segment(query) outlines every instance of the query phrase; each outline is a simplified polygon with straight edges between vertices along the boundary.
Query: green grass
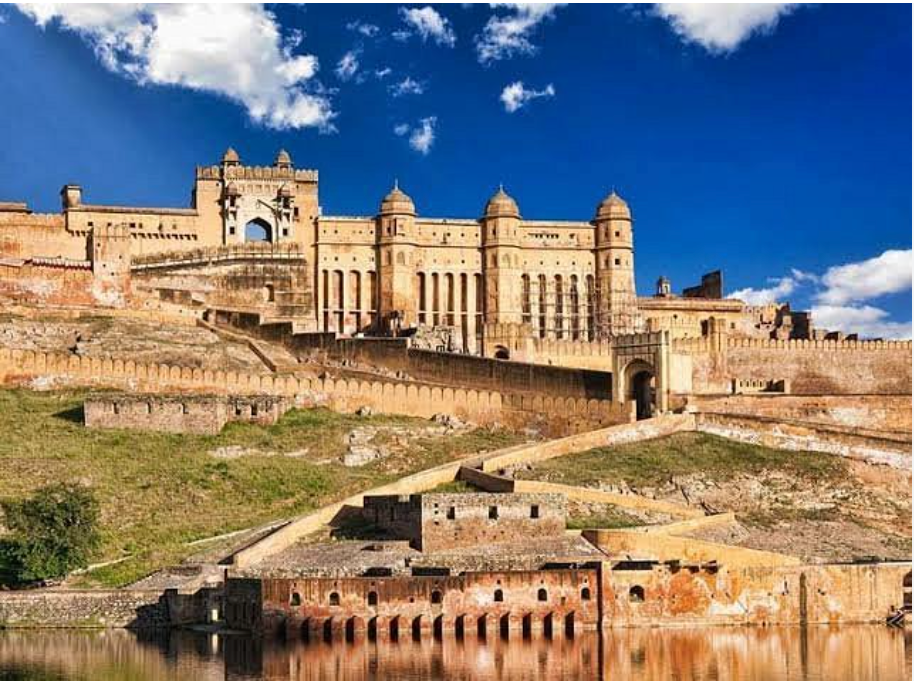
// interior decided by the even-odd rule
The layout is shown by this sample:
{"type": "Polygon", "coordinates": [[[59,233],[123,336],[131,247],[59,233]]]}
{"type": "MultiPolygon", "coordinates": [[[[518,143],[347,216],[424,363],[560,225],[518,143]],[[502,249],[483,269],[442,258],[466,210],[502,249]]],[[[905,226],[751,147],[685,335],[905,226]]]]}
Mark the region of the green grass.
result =
{"type": "Polygon", "coordinates": [[[357,425],[428,425],[424,420],[380,415],[368,418],[340,414],[321,409],[289,411],[276,425],[230,424],[217,436],[180,435],[138,431],[87,429],[82,423],[82,401],[86,393],[66,391],[41,393],[10,389],[0,393],[0,497],[22,497],[43,484],[74,480],[93,487],[102,506],[103,547],[96,562],[131,556],[126,562],[94,570],[85,581],[120,586],[201,549],[187,547],[187,543],[299,514],[354,493],[464,455],[516,444],[521,437],[506,432],[479,429],[455,436],[415,439],[407,450],[359,468],[346,468],[337,461],[345,449],[344,436],[357,425]],[[215,448],[234,445],[277,454],[218,459],[209,454],[215,448]],[[282,453],[300,453],[292,458],[282,453]]]}
{"type": "Polygon", "coordinates": [[[835,480],[845,475],[848,462],[831,454],[779,450],[737,442],[707,434],[685,433],[641,442],[594,449],[581,453],[542,462],[531,471],[519,470],[518,477],[552,481],[570,485],[591,486],[599,484],[625,484],[635,487],[657,486],[667,482],[674,476],[698,474],[711,481],[724,482],[739,474],[755,475],[767,471],[779,471],[804,480],[835,480]]]}

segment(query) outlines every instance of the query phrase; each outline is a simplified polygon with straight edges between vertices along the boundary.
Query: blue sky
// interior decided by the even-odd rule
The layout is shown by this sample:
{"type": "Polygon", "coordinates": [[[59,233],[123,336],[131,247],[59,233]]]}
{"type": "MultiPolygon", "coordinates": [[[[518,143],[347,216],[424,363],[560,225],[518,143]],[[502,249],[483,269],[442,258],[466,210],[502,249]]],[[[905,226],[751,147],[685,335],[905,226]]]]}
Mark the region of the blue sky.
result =
{"type": "Polygon", "coordinates": [[[78,181],[90,202],[182,206],[188,203],[193,165],[214,162],[231,143],[248,163],[268,164],[280,146],[289,150],[298,166],[320,169],[322,207],[327,214],[371,214],[396,176],[425,216],[475,216],[501,181],[528,218],[590,219],[597,203],[613,186],[634,209],[638,291],[649,294],[660,273],[670,277],[676,290],[696,282],[703,272],[722,267],[727,289],[751,301],[790,299],[796,308],[814,307],[820,324],[874,335],[911,336],[911,6],[636,6],[332,5],[224,7],[7,7],[0,9],[0,131],[0,200],[27,200],[37,211],[57,211],[59,186],[78,181]]]}

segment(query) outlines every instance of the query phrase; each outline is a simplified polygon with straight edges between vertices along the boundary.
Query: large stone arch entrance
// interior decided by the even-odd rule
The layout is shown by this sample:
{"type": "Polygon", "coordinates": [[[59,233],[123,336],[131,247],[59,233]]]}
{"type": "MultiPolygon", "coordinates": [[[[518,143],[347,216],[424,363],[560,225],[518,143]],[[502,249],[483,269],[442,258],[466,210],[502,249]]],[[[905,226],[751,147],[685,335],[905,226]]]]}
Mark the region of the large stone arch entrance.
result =
{"type": "Polygon", "coordinates": [[[657,388],[656,369],[650,364],[640,360],[636,360],[627,365],[624,371],[625,400],[633,401],[635,406],[635,415],[638,420],[650,418],[657,412],[657,388]]]}
{"type": "Polygon", "coordinates": [[[244,238],[245,242],[262,242],[271,243],[273,240],[273,229],[269,222],[262,218],[254,218],[245,225],[244,234],[244,238]]]}

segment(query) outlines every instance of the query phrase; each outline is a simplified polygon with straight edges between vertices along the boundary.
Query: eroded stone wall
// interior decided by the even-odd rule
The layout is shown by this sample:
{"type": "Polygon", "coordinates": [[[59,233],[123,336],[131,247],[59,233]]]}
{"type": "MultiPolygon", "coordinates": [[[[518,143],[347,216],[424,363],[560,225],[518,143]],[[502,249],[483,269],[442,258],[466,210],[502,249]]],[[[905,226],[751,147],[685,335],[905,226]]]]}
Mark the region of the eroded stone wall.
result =
{"type": "Polygon", "coordinates": [[[0,627],[67,627],[76,628],[87,627],[161,628],[169,626],[169,612],[165,597],[160,590],[22,590],[18,591],[0,591],[0,627]]]}

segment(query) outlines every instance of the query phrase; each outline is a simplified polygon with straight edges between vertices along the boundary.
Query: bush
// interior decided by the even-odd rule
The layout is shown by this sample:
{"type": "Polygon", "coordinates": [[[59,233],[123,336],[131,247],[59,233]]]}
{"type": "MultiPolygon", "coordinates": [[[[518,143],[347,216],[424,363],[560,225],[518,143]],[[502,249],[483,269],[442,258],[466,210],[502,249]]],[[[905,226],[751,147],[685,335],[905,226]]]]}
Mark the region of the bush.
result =
{"type": "Polygon", "coordinates": [[[0,502],[5,518],[5,524],[10,533],[4,543],[2,563],[6,564],[6,573],[13,576],[17,582],[23,583],[61,578],[78,568],[85,568],[100,542],[98,527],[99,506],[90,488],[75,484],[54,484],[38,489],[30,499],[0,502]]]}

